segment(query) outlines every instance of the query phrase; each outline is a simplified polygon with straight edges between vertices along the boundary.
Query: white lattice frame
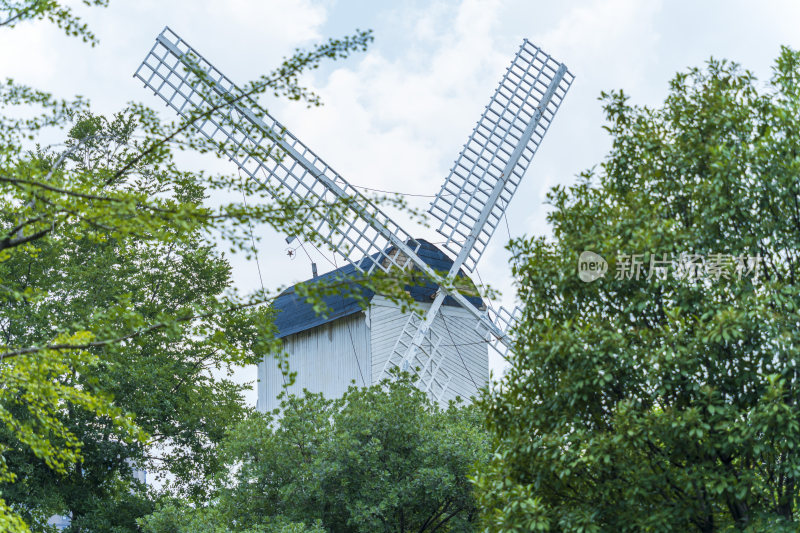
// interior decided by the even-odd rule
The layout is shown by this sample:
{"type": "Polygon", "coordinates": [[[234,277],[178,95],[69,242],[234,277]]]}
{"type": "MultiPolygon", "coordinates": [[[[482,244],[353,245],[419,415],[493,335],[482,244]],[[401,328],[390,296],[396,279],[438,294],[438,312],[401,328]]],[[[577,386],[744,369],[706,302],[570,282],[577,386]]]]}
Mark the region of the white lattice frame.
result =
{"type": "Polygon", "coordinates": [[[193,123],[199,131],[218,146],[250,177],[260,183],[268,179],[276,179],[294,196],[318,209],[328,205],[329,193],[347,206],[349,219],[345,228],[340,224],[332,225],[319,233],[322,239],[358,269],[370,271],[376,267],[386,271],[394,267],[404,268],[409,260],[440,288],[440,296],[449,295],[504,343],[503,334],[487,317],[456,290],[448,288],[447,280],[435,271],[416,254],[418,244],[402,229],[277,121],[250,99],[232,82],[171,30],[166,27],[134,75],[180,115],[193,123]],[[261,149],[264,142],[279,147],[293,162],[290,167],[284,164],[285,156],[261,149]],[[220,95],[221,101],[209,100],[209,94],[196,90],[202,85],[220,95]],[[354,248],[363,253],[367,261],[354,262],[349,258],[354,248]],[[191,103],[190,109],[206,107],[205,111],[194,115],[184,109],[191,103]],[[387,254],[390,245],[403,253],[387,254]],[[243,104],[258,110],[257,115],[243,104]],[[403,258],[399,264],[394,258],[403,258]]]}
{"type": "Polygon", "coordinates": [[[574,78],[565,67],[526,40],[520,48],[455,163],[429,210],[432,216],[441,222],[437,230],[445,239],[443,246],[459,258],[463,257],[463,268],[473,271],[537,149],[574,78]]]}

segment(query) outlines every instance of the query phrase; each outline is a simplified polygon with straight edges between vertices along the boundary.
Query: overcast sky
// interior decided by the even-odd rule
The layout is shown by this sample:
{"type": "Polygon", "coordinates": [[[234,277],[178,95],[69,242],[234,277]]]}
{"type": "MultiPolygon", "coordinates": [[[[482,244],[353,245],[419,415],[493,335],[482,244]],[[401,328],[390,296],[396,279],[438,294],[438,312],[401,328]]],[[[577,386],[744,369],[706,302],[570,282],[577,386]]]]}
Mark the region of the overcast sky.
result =
{"type": "MultiPolygon", "coordinates": [[[[375,30],[375,41],[368,51],[320,70],[306,80],[323,98],[325,107],[308,109],[298,104],[266,99],[263,103],[275,116],[354,185],[425,195],[435,194],[523,38],[527,38],[569,67],[576,78],[507,213],[511,235],[547,235],[545,193],[556,184],[571,184],[579,172],[601,162],[609,146],[598,96],[601,90],[624,89],[635,104],[656,105],[665,97],[669,79],[679,70],[702,65],[709,57],[734,59],[766,81],[781,45],[800,48],[800,1],[691,1],[605,0],[562,2],[521,0],[485,1],[252,0],[112,0],[109,9],[78,9],[101,41],[96,49],[64,36],[48,23],[30,23],[0,33],[0,76],[52,91],[61,96],[84,95],[92,101],[96,112],[111,113],[133,100],[160,107],[158,100],[131,77],[162,28],[168,25],[236,83],[243,83],[268,71],[295,48],[314,45],[324,39],[350,33],[356,28],[375,30]]],[[[306,257],[288,258],[284,237],[265,227],[259,227],[259,256],[268,289],[310,278],[311,268],[306,257]]],[[[499,229],[477,268],[483,280],[504,291],[503,304],[514,304],[507,253],[503,249],[509,233],[499,229]]],[[[245,290],[258,287],[254,262],[234,257],[236,284],[245,290]]],[[[400,223],[411,233],[436,241],[435,233],[400,219],[400,223]]],[[[189,164],[212,164],[217,171],[234,171],[223,164],[197,159],[189,164]]],[[[239,379],[255,380],[255,368],[239,371],[239,379]]],[[[424,208],[430,199],[416,198],[413,204],[424,208]]],[[[330,269],[325,259],[316,259],[321,271],[330,269]]],[[[491,367],[499,369],[502,363],[492,356],[491,367]]]]}

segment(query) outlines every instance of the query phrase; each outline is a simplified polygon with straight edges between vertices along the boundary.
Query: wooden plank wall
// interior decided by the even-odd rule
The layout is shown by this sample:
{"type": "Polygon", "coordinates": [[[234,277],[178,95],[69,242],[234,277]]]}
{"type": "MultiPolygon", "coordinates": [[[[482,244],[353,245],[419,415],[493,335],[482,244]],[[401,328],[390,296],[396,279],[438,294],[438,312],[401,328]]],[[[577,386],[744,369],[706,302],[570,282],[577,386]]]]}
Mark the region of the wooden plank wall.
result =
{"type": "MultiPolygon", "coordinates": [[[[400,313],[396,305],[377,295],[366,314],[358,313],[331,323],[287,337],[284,342],[291,370],[297,372],[296,381],[288,390],[299,395],[304,388],[314,392],[323,392],[328,399],[341,396],[353,380],[360,386],[376,383],[380,378],[384,364],[407,320],[408,314],[400,313]]],[[[466,401],[488,382],[488,346],[475,330],[475,319],[462,308],[444,307],[432,326],[445,340],[441,351],[445,357],[445,369],[452,378],[444,402],[459,396],[466,401]]],[[[278,406],[276,397],[283,389],[283,380],[274,357],[267,357],[258,367],[258,410],[271,410],[278,406]]],[[[418,304],[426,310],[431,304],[418,304]]]]}
{"type": "MultiPolygon", "coordinates": [[[[333,322],[287,337],[284,341],[284,347],[289,356],[290,371],[297,372],[295,383],[288,390],[293,393],[300,394],[304,388],[314,392],[323,392],[328,399],[341,396],[354,379],[358,386],[371,384],[370,339],[364,313],[357,313],[333,322]]],[[[278,406],[277,396],[283,389],[283,378],[277,367],[276,359],[269,355],[258,367],[258,401],[257,408],[262,411],[271,410],[278,406]]]]}

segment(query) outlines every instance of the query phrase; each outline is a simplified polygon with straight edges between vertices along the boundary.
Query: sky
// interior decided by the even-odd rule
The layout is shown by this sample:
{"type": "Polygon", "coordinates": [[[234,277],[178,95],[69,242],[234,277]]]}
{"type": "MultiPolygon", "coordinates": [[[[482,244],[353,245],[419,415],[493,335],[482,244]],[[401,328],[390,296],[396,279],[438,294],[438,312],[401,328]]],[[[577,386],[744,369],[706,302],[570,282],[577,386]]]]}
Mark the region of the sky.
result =
{"type": "MultiPolygon", "coordinates": [[[[165,25],[172,29],[239,85],[269,71],[295,49],[351,33],[357,28],[374,30],[375,39],[368,51],[323,67],[303,80],[323,98],[325,106],[311,109],[297,103],[265,98],[263,105],[353,185],[420,195],[435,195],[524,37],[566,65],[576,78],[507,211],[508,231],[501,225],[478,265],[480,279],[503,292],[499,302],[510,307],[516,303],[505,244],[510,236],[548,236],[546,194],[553,186],[574,184],[577,174],[601,163],[611,144],[604,130],[600,91],[623,89],[636,105],[657,105],[666,97],[669,81],[677,71],[701,65],[710,57],[735,60],[765,82],[782,44],[800,49],[800,3],[793,0],[729,1],[586,0],[558,2],[523,0],[374,1],[360,0],[126,0],[113,0],[107,9],[75,7],[101,41],[94,49],[45,23],[28,23],[0,33],[0,78],[8,78],[67,97],[79,94],[89,98],[96,113],[114,113],[133,100],[164,109],[158,100],[131,77],[165,25]]],[[[285,237],[262,225],[256,228],[258,255],[267,289],[288,285],[311,277],[310,261],[304,255],[287,256],[285,237]]],[[[240,255],[232,257],[236,287],[246,291],[260,287],[255,262],[240,255]]],[[[186,155],[186,165],[233,173],[230,163],[186,155]]],[[[436,242],[436,234],[397,212],[397,221],[410,233],[436,242]]],[[[237,370],[236,380],[255,381],[255,367],[237,370]]],[[[431,198],[409,197],[410,205],[424,209],[431,198]]],[[[322,273],[332,267],[321,254],[314,259],[322,273]]],[[[499,371],[503,361],[491,353],[490,368],[499,371]]],[[[255,392],[247,400],[255,404],[255,392]]]]}

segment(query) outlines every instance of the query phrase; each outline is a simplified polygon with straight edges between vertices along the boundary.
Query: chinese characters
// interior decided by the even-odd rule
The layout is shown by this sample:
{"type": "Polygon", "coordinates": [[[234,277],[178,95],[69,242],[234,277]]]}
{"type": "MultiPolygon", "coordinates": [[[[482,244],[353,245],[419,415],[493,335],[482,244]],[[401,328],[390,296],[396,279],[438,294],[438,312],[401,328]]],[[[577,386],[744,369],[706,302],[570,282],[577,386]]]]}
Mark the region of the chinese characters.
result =
{"type": "Polygon", "coordinates": [[[714,253],[706,255],[690,253],[670,254],[666,253],[656,254],[619,254],[616,259],[615,280],[650,280],[654,278],[664,280],[670,278],[692,282],[703,280],[717,281],[721,279],[736,279],[740,280],[747,277],[758,280],[762,259],[760,255],[736,255],[721,253],[714,253]]]}

